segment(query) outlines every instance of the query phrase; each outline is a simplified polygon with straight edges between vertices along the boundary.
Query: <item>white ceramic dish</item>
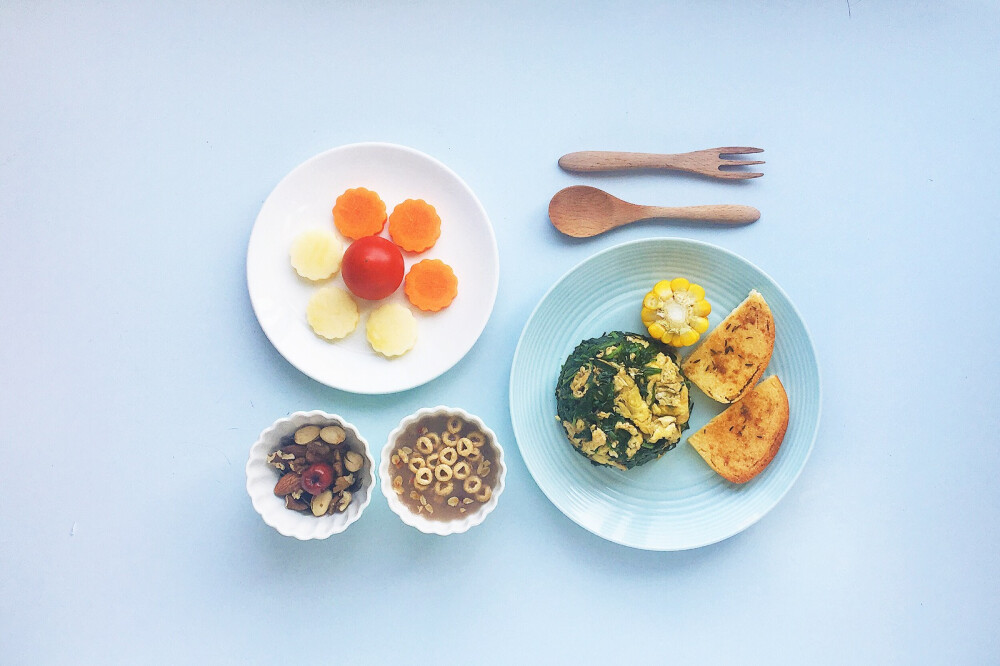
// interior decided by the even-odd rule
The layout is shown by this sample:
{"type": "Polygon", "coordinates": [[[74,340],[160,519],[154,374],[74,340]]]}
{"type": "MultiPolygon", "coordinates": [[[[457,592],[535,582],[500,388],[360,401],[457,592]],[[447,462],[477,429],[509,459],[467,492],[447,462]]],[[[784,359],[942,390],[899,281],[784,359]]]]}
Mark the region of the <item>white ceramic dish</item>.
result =
{"type": "MultiPolygon", "coordinates": [[[[499,257],[493,229],[487,214],[470,188],[453,172],[433,158],[407,147],[382,143],[362,143],[339,147],[315,156],[290,172],[267,198],[257,218],[248,244],[247,279],[251,302],[262,329],[278,351],[299,370],[328,386],[356,393],[381,394],[405,390],[428,382],[451,368],[469,351],[483,330],[492,312],[499,280],[499,257]],[[340,275],[316,284],[300,278],[290,266],[289,251],[293,238],[308,228],[334,229],[331,212],[337,196],[352,187],[366,187],[380,194],[389,211],[407,198],[420,198],[435,206],[443,222],[440,238],[432,249],[418,254],[403,252],[406,269],[421,259],[437,258],[452,266],[459,281],[459,295],[449,307],[437,313],[424,313],[409,304],[401,286],[393,296],[378,302],[356,299],[362,314],[357,329],[345,338],[332,343],[316,336],[305,320],[306,303],[319,285],[331,284],[344,288],[340,275]],[[418,321],[418,339],[414,348],[403,356],[389,360],[377,354],[368,345],[364,331],[369,312],[385,302],[397,302],[412,310],[418,321]]],[[[342,238],[346,247],[351,240],[342,238]]]]}
{"type": "Polygon", "coordinates": [[[320,411],[297,412],[278,420],[263,432],[251,448],[246,468],[247,490],[255,509],[266,523],[282,534],[302,540],[323,539],[341,532],[358,519],[370,502],[374,483],[374,466],[369,445],[356,428],[340,416],[320,411]],[[280,446],[282,438],[293,433],[299,428],[306,425],[340,425],[348,434],[348,440],[356,443],[350,448],[364,455],[364,464],[360,471],[362,482],[362,488],[355,493],[345,512],[319,517],[290,510],[285,507],[283,498],[275,496],[273,491],[279,477],[278,472],[266,463],[266,457],[280,446]]]}
{"type": "Polygon", "coordinates": [[[479,418],[459,408],[440,406],[421,409],[402,420],[395,430],[390,433],[381,453],[379,472],[382,493],[386,498],[390,508],[406,524],[428,534],[446,535],[462,533],[483,522],[488,514],[494,510],[504,489],[506,472],[503,449],[499,443],[495,433],[479,418]],[[390,459],[398,438],[410,425],[423,418],[440,415],[455,416],[473,424],[485,434],[497,453],[496,461],[500,471],[490,499],[480,506],[478,510],[461,519],[448,521],[430,520],[422,515],[413,513],[399,498],[392,488],[392,475],[389,470],[390,459]]]}

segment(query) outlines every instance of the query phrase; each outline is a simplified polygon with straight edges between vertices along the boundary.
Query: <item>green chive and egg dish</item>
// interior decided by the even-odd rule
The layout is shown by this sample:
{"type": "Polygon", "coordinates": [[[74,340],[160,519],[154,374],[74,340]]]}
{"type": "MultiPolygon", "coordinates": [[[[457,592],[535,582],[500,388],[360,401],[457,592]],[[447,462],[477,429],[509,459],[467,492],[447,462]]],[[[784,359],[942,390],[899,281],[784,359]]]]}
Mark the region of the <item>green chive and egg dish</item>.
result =
{"type": "Polygon", "coordinates": [[[581,342],[569,356],[562,367],[556,388],[557,416],[575,450],[595,464],[626,470],[659,458],[679,442],[682,432],[688,428],[691,409],[688,382],[681,372],[676,354],[672,348],[653,338],[620,331],[613,331],[602,336],[581,342]]]}

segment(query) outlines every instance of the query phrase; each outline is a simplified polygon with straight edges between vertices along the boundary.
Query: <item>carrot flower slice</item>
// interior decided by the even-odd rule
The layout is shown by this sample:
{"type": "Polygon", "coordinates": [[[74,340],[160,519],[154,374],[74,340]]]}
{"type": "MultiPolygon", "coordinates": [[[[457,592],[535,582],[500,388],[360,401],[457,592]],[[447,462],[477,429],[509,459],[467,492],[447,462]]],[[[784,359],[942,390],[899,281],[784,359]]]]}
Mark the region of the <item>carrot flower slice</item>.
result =
{"type": "Polygon", "coordinates": [[[425,259],[413,265],[406,276],[404,284],[404,292],[411,303],[416,307],[425,311],[438,311],[450,305],[458,293],[458,281],[451,267],[439,259],[425,259]]]}
{"type": "Polygon", "coordinates": [[[422,252],[432,247],[440,236],[441,221],[434,207],[421,199],[409,199],[396,206],[388,219],[389,225],[389,235],[398,246],[410,252],[422,252]]]}
{"type": "Polygon", "coordinates": [[[332,211],[336,228],[346,237],[355,240],[367,236],[379,234],[382,230],[386,221],[386,206],[377,193],[361,187],[346,190],[343,194],[338,197],[332,211]]]}

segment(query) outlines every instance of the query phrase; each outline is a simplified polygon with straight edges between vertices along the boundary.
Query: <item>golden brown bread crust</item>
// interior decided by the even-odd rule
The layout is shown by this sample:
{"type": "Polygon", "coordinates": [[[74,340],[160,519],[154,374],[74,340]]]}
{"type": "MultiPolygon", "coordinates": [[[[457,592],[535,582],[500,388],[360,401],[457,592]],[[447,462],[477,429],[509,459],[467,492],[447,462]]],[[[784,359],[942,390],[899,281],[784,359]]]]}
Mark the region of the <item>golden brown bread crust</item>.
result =
{"type": "Polygon", "coordinates": [[[770,308],[759,292],[753,289],[748,297],[723,320],[687,358],[682,365],[682,370],[687,377],[713,400],[724,403],[733,403],[748,393],[760,379],[769,364],[775,341],[775,324],[770,308]]]}
{"type": "Polygon", "coordinates": [[[789,415],[789,405],[785,389],[776,375],[764,380],[740,401],[732,405],[714,418],[700,430],[689,437],[688,442],[717,473],[733,483],[745,483],[755,477],[766,468],[777,454],[787,430],[789,415]]]}

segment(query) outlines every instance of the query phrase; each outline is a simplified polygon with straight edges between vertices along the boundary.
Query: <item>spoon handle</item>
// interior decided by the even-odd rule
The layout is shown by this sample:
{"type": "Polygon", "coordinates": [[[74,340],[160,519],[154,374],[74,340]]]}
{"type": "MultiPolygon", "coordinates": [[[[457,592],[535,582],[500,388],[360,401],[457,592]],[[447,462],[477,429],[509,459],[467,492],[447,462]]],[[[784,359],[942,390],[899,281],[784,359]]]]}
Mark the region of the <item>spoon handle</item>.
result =
{"type": "Polygon", "coordinates": [[[743,224],[755,222],[760,218],[760,211],[752,206],[725,204],[727,205],[709,205],[678,207],[658,207],[652,206],[642,207],[641,219],[649,219],[653,218],[716,222],[730,224],[743,224]]]}

